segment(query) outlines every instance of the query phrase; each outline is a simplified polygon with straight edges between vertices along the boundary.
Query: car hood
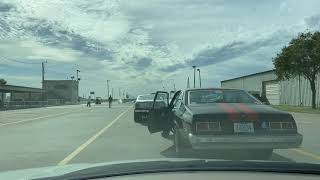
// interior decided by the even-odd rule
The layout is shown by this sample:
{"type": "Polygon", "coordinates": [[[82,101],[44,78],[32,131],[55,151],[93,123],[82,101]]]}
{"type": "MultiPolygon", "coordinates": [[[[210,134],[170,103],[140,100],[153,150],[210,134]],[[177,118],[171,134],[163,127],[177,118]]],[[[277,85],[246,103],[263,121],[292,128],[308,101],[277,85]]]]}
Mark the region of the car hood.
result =
{"type": "Polygon", "coordinates": [[[123,166],[122,170],[128,169],[128,165],[154,162],[165,162],[163,161],[172,162],[181,162],[195,160],[199,160],[197,159],[186,159],[180,158],[182,159],[170,158],[165,158],[161,159],[148,159],[136,160],[120,161],[116,161],[105,163],[84,163],[76,164],[62,165],[43,167],[17,170],[13,170],[2,172],[0,172],[0,179],[12,180],[23,179],[40,179],[44,178],[62,176],[71,173],[75,172],[92,168],[100,167],[104,167],[107,171],[109,166],[111,168],[110,169],[116,165],[118,165],[123,166]]]}
{"type": "Polygon", "coordinates": [[[225,116],[225,117],[233,120],[234,119],[240,119],[244,118],[255,119],[268,119],[276,117],[280,118],[293,119],[291,114],[275,109],[270,106],[261,104],[254,104],[234,103],[211,103],[213,104],[209,104],[189,105],[188,107],[191,111],[194,116],[211,115],[225,116]]]}
{"type": "Polygon", "coordinates": [[[129,167],[126,165],[140,163],[138,164],[144,163],[169,161],[174,162],[181,162],[193,160],[199,160],[197,159],[185,159],[181,158],[177,159],[173,158],[165,158],[161,159],[148,159],[136,160],[120,161],[116,161],[105,163],[84,163],[76,164],[62,165],[43,167],[18,170],[13,170],[2,172],[0,172],[0,179],[12,180],[23,179],[38,179],[50,177],[62,176],[66,174],[75,172],[91,168],[100,167],[105,167],[106,169],[109,167],[113,167],[117,165],[123,166],[123,170],[124,169],[129,167]]]}
{"type": "Polygon", "coordinates": [[[257,161],[251,160],[243,161],[221,160],[209,159],[211,160],[202,159],[164,158],[162,159],[153,159],[130,161],[120,161],[107,163],[89,164],[77,164],[40,168],[20,170],[11,171],[0,173],[0,179],[10,180],[23,179],[47,180],[58,179],[86,179],[94,177],[108,177],[144,173],[190,171],[236,171],[269,172],[279,172],[288,173],[290,172],[308,174],[320,174],[320,164],[297,163],[276,161],[257,161]]]}

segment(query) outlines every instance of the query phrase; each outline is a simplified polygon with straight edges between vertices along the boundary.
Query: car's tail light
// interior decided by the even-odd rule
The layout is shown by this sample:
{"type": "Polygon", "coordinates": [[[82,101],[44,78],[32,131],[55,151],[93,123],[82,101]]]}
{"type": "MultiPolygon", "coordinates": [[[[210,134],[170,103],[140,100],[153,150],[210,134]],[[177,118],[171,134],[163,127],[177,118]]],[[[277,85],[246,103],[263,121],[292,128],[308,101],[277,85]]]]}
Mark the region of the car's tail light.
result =
{"type": "Polygon", "coordinates": [[[269,129],[272,130],[290,130],[295,129],[294,123],[292,122],[269,122],[269,129]]]}
{"type": "Polygon", "coordinates": [[[217,131],[221,131],[221,127],[220,122],[196,122],[196,131],[199,132],[204,132],[217,131]]]}
{"type": "Polygon", "coordinates": [[[139,103],[135,103],[135,108],[140,108],[141,106],[141,104],[139,103]]]}

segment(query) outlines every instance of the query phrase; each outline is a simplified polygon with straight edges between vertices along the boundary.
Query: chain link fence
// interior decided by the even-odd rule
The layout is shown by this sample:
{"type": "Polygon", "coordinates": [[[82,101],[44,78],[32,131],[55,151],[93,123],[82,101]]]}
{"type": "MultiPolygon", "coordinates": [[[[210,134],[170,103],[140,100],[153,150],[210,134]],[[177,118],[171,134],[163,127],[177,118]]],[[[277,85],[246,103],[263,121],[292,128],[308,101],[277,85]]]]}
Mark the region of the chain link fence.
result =
{"type": "Polygon", "coordinates": [[[69,102],[63,99],[49,99],[46,101],[25,101],[21,100],[17,101],[7,101],[1,104],[0,110],[4,110],[19,109],[33,108],[40,107],[58,106],[63,105],[79,104],[82,102],[77,102],[75,103],[69,102]]]}

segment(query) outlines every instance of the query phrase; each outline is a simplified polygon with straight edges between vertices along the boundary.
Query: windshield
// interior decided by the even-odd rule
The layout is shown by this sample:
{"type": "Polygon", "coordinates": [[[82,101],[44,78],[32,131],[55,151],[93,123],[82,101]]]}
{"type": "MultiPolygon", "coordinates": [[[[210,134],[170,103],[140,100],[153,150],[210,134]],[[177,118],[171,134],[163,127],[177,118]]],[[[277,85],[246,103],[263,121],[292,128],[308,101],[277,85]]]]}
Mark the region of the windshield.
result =
{"type": "Polygon", "coordinates": [[[243,91],[237,90],[197,90],[195,91],[190,91],[189,94],[189,104],[193,104],[212,103],[259,103],[258,101],[247,93],[243,91]]]}
{"type": "Polygon", "coordinates": [[[0,180],[2,172],[45,167],[58,167],[64,169],[66,165],[83,165],[124,161],[152,159],[191,160],[189,159],[270,161],[279,162],[320,164],[320,0],[0,0],[0,180]]]}

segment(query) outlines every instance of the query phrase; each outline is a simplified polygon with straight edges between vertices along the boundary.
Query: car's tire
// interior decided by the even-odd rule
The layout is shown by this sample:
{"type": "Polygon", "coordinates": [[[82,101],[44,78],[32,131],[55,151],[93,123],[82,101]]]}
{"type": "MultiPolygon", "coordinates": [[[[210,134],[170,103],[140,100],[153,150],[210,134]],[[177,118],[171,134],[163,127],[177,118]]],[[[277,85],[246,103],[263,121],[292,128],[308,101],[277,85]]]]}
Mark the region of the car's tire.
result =
{"type": "Polygon", "coordinates": [[[141,121],[141,116],[135,113],[134,114],[134,120],[137,124],[138,123],[141,121]]]}
{"type": "Polygon", "coordinates": [[[179,154],[177,155],[181,155],[181,154],[186,152],[190,147],[190,145],[183,141],[183,140],[178,130],[178,128],[179,127],[175,126],[173,134],[174,134],[173,140],[175,153],[179,154]]]}
{"type": "Polygon", "coordinates": [[[137,115],[134,114],[134,122],[137,123],[138,122],[138,118],[137,115]]]}
{"type": "Polygon", "coordinates": [[[271,157],[273,153],[273,149],[260,149],[258,150],[253,150],[251,151],[254,159],[265,160],[269,160],[271,157]]]}

